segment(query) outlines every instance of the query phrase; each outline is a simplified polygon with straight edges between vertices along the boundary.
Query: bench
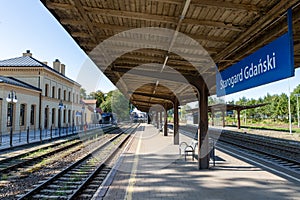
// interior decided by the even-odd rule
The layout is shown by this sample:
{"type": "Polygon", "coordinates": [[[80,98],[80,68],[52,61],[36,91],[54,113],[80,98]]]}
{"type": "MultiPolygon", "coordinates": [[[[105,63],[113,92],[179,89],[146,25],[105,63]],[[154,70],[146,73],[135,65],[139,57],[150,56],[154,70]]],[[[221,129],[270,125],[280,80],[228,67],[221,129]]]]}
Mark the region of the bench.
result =
{"type": "Polygon", "coordinates": [[[195,152],[196,146],[197,148],[198,141],[196,140],[192,140],[192,141],[189,145],[185,142],[181,142],[179,146],[179,152],[180,156],[183,151],[185,158],[186,161],[186,157],[190,155],[191,155],[193,160],[194,160],[195,152]]]}

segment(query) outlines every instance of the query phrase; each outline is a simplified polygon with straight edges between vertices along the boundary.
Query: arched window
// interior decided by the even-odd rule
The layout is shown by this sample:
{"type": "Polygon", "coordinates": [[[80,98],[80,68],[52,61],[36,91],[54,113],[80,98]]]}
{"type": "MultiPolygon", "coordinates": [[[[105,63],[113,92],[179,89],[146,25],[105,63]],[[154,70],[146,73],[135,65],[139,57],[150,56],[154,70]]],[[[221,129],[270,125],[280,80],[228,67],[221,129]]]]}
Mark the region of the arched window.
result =
{"type": "Polygon", "coordinates": [[[68,122],[70,126],[71,120],[71,110],[68,110],[68,122]]]}
{"type": "Polygon", "coordinates": [[[52,118],[51,123],[53,127],[55,124],[55,118],[56,112],[55,108],[52,108],[52,118]]]}
{"type": "Polygon", "coordinates": [[[63,100],[66,101],[66,90],[64,90],[63,95],[63,100]]]}
{"type": "Polygon", "coordinates": [[[55,86],[53,86],[52,89],[52,98],[55,98],[55,86]]]}
{"type": "Polygon", "coordinates": [[[66,109],[64,109],[63,112],[63,123],[66,123],[66,116],[67,118],[66,113],[66,109]]]}
{"type": "Polygon", "coordinates": [[[26,105],[25,104],[21,104],[20,107],[20,111],[19,124],[20,126],[24,126],[25,125],[25,121],[26,117],[25,119],[26,113],[26,105]]]}
{"type": "Polygon", "coordinates": [[[45,84],[45,96],[48,97],[49,95],[49,85],[47,84],[45,84]]]}
{"type": "Polygon", "coordinates": [[[47,129],[48,128],[49,114],[49,109],[47,106],[44,111],[44,128],[47,129]]]}
{"type": "Polygon", "coordinates": [[[59,88],[58,91],[58,99],[61,99],[61,88],[59,88]]]}
{"type": "Polygon", "coordinates": [[[31,105],[30,114],[30,125],[34,125],[35,123],[35,105],[31,105]]]}
{"type": "Polygon", "coordinates": [[[71,99],[71,92],[69,90],[68,95],[68,100],[70,103],[71,99]]]}

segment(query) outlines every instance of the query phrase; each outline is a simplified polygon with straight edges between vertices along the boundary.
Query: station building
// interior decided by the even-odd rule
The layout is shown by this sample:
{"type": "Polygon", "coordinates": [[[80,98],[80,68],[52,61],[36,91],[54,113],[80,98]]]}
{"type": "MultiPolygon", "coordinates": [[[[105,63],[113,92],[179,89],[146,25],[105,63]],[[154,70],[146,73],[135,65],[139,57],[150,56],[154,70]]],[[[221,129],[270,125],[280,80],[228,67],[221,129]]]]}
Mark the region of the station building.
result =
{"type": "Polygon", "coordinates": [[[29,127],[30,130],[36,130],[40,128],[47,129],[61,127],[67,127],[79,125],[84,121],[81,117],[85,115],[78,115],[78,113],[83,113],[82,106],[80,100],[80,91],[81,85],[67,77],[66,78],[65,72],[66,66],[57,59],[53,62],[53,68],[48,66],[46,62],[42,62],[32,57],[32,53],[28,50],[20,57],[0,61],[0,113],[2,117],[0,121],[0,132],[5,133],[9,132],[12,126],[13,132],[24,131],[29,127]],[[16,102],[8,101],[10,99],[17,95],[16,102]],[[13,118],[10,117],[12,113],[13,118]]]}

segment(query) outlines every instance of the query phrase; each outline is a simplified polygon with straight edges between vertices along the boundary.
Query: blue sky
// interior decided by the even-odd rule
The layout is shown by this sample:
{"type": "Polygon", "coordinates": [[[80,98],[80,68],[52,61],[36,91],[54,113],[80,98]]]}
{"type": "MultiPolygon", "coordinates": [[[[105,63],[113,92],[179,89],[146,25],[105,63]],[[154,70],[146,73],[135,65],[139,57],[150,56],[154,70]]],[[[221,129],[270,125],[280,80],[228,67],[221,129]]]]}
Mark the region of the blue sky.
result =
{"type": "MultiPolygon", "coordinates": [[[[1,0],[0,13],[0,28],[1,32],[0,43],[0,60],[22,56],[20,55],[28,49],[33,53],[33,57],[41,61],[47,61],[49,66],[52,66],[52,62],[57,58],[66,65],[66,75],[76,81],[79,81],[79,73],[82,68],[97,71],[95,66],[90,61],[86,55],[69,35],[43,5],[37,0],[1,0]]],[[[265,96],[267,93],[274,94],[288,93],[290,87],[291,92],[300,82],[300,71],[298,68],[295,72],[295,77],[247,90],[226,96],[224,100],[229,101],[233,99],[236,100],[243,96],[256,99],[265,96]]],[[[107,92],[115,88],[104,75],[98,72],[99,82],[92,83],[95,90],[100,90],[104,92],[107,92]]],[[[85,88],[85,83],[81,83],[85,88]]]]}
{"type": "MultiPolygon", "coordinates": [[[[0,60],[22,56],[22,53],[29,49],[33,53],[33,57],[41,61],[47,61],[50,67],[56,58],[66,65],[66,75],[72,79],[81,83],[79,75],[81,68],[86,67],[90,70],[95,70],[95,66],[86,55],[69,35],[57,21],[43,5],[39,0],[1,0],[0,9],[0,28],[1,32],[0,43],[0,60]]],[[[92,88],[99,89],[104,92],[107,92],[115,88],[111,82],[99,71],[97,71],[99,79],[99,81],[91,83],[97,85],[92,88]]]]}

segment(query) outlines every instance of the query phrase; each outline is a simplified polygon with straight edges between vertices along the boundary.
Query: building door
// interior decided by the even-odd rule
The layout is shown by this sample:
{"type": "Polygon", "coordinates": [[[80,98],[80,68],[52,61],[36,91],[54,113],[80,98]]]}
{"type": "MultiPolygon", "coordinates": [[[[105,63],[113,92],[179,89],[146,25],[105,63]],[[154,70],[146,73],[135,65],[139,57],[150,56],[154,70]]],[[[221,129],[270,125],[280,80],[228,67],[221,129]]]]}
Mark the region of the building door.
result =
{"type": "Polygon", "coordinates": [[[49,109],[50,108],[46,107],[44,113],[44,128],[47,129],[48,129],[49,115],[49,109]]]}

